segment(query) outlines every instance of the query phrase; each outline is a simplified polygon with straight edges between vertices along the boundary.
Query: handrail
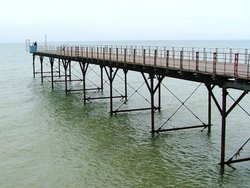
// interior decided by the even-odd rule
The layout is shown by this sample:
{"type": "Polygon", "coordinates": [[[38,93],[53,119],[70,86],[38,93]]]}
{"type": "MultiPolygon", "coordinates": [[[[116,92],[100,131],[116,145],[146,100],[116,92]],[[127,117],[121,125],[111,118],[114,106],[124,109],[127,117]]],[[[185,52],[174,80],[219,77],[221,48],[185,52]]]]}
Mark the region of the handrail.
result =
{"type": "Polygon", "coordinates": [[[177,47],[137,46],[113,46],[107,45],[103,46],[93,45],[88,46],[86,45],[60,45],[58,46],[50,46],[46,47],[42,46],[38,46],[37,52],[44,52],[54,54],[67,56],[82,57],[101,60],[114,61],[126,63],[149,65],[155,67],[165,67],[183,70],[186,70],[198,72],[204,72],[209,74],[218,75],[231,76],[237,79],[237,78],[250,79],[249,76],[250,50],[246,49],[220,48],[211,48],[177,47]]]}

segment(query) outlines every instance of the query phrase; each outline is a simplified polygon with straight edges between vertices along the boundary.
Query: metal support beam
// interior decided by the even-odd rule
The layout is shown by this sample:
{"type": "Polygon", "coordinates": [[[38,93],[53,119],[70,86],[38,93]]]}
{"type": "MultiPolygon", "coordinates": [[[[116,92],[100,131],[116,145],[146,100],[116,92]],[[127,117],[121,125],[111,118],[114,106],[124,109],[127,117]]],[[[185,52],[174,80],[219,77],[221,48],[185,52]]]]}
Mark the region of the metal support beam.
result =
{"type": "Polygon", "coordinates": [[[102,92],[104,88],[103,84],[104,85],[103,72],[103,66],[100,66],[101,78],[101,90],[102,92]]]}
{"type": "Polygon", "coordinates": [[[108,79],[110,83],[109,86],[110,84],[110,98],[109,96],[110,100],[110,114],[112,117],[114,112],[113,111],[113,81],[119,69],[117,68],[115,72],[114,73],[113,75],[113,70],[111,66],[109,68],[109,73],[106,68],[107,67],[103,67],[105,68],[105,71],[107,75],[108,79]]]}
{"type": "Polygon", "coordinates": [[[205,84],[206,87],[208,91],[208,122],[207,126],[208,128],[208,132],[211,132],[211,128],[212,124],[211,119],[212,114],[211,111],[212,95],[213,94],[212,91],[213,90],[215,86],[211,86],[211,84],[205,84]]]}
{"type": "Polygon", "coordinates": [[[207,126],[205,125],[197,125],[195,126],[180,127],[174,128],[165,129],[161,129],[156,131],[157,133],[162,132],[167,132],[179,130],[191,129],[200,128],[204,128],[207,126]]]}
{"type": "Polygon", "coordinates": [[[207,123],[208,127],[208,132],[211,132],[211,119],[212,115],[211,110],[211,104],[212,98],[211,94],[212,90],[211,85],[209,85],[208,98],[208,125],[207,123]]]}
{"type": "Polygon", "coordinates": [[[158,81],[158,85],[156,86],[156,90],[158,87],[158,110],[160,113],[161,109],[161,83],[164,78],[164,76],[160,76],[158,75],[157,77],[158,81]]]}
{"type": "Polygon", "coordinates": [[[128,70],[127,69],[123,69],[124,73],[124,77],[125,87],[125,104],[128,100],[128,96],[127,85],[127,76],[128,70]]]}
{"type": "Polygon", "coordinates": [[[151,87],[150,91],[151,101],[151,133],[154,134],[155,132],[155,126],[154,117],[155,119],[154,114],[154,74],[150,74],[149,77],[150,75],[150,87],[151,87]]]}
{"type": "Polygon", "coordinates": [[[61,76],[61,66],[60,57],[58,60],[58,72],[60,78],[61,76]]]}
{"type": "Polygon", "coordinates": [[[79,63],[82,73],[83,78],[82,76],[83,86],[83,94],[84,96],[83,95],[84,103],[85,105],[86,103],[86,99],[87,101],[86,94],[86,75],[89,64],[90,63],[79,62],[79,63]]]}
{"type": "MultiPolygon", "coordinates": [[[[151,106],[150,108],[139,108],[135,109],[121,110],[115,110],[114,113],[120,113],[129,112],[140,111],[151,110],[151,106]]],[[[156,107],[153,109],[158,110],[158,108],[156,107]]]]}
{"type": "Polygon", "coordinates": [[[35,78],[35,55],[33,53],[33,78],[35,78]]]}
{"type": "MultiPolygon", "coordinates": [[[[158,80],[158,83],[155,88],[154,85],[154,81],[155,75],[153,74],[149,74],[150,84],[148,82],[143,72],[141,72],[145,82],[147,86],[150,93],[151,103],[151,132],[153,135],[156,131],[155,130],[154,113],[154,112],[156,108],[154,104],[154,95],[156,91],[160,88],[161,81],[163,80],[164,76],[157,76],[158,80]]],[[[160,110],[159,109],[160,107],[156,109],[160,110]]],[[[158,100],[160,101],[160,99],[158,100]]],[[[159,103],[160,106],[160,102],[159,103]]]]}
{"type": "Polygon", "coordinates": [[[62,63],[63,61],[63,65],[65,73],[65,92],[67,95],[68,91],[67,84],[68,78],[67,80],[68,75],[67,74],[67,70],[69,65],[69,61],[67,60],[63,60],[62,63]]]}
{"type": "Polygon", "coordinates": [[[53,57],[50,57],[49,60],[51,68],[51,78],[52,90],[54,90],[54,75],[53,71],[54,59],[53,57]]]}
{"type": "Polygon", "coordinates": [[[226,100],[228,93],[227,94],[227,90],[228,89],[224,88],[222,90],[222,111],[221,115],[222,119],[221,130],[221,159],[220,164],[223,170],[225,163],[225,148],[226,132],[226,119],[227,115],[226,110],[226,100]]]}
{"type": "Polygon", "coordinates": [[[72,79],[72,75],[71,66],[71,61],[68,62],[69,66],[69,81],[73,80],[72,79]]]}
{"type": "MultiPolygon", "coordinates": [[[[214,101],[221,115],[221,152],[220,161],[219,165],[221,166],[221,171],[223,174],[225,164],[230,165],[228,164],[246,161],[248,161],[250,158],[247,158],[235,160],[232,159],[236,156],[236,154],[231,158],[229,160],[225,161],[225,157],[226,139],[226,118],[239,103],[244,97],[248,92],[249,91],[244,91],[238,98],[237,100],[234,100],[234,102],[228,110],[227,109],[227,98],[228,94],[230,96],[228,93],[227,88],[222,88],[222,103],[221,107],[219,103],[217,100],[212,91],[215,86],[207,85],[206,86],[209,92],[209,98],[212,98],[214,101]]],[[[211,122],[211,99],[209,99],[209,113],[208,111],[209,117],[209,125],[211,122]]]]}
{"type": "Polygon", "coordinates": [[[113,113],[113,80],[112,71],[113,73],[112,67],[108,68],[110,69],[109,75],[110,87],[110,114],[112,117],[113,113]]]}
{"type": "Polygon", "coordinates": [[[40,60],[41,70],[41,82],[43,85],[43,56],[40,56],[40,60]]]}

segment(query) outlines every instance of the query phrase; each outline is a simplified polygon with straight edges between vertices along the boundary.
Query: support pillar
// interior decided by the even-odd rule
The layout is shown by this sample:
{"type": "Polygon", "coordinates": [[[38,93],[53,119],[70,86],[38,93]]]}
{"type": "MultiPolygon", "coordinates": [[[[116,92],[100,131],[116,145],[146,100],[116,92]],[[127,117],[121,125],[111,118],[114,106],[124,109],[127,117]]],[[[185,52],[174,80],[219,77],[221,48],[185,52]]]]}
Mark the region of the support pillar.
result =
{"type": "Polygon", "coordinates": [[[225,163],[225,148],[226,132],[226,118],[227,114],[226,109],[226,99],[228,92],[227,94],[227,89],[223,88],[222,91],[222,104],[221,115],[222,119],[221,132],[221,160],[220,164],[223,170],[225,163]]]}
{"type": "Polygon", "coordinates": [[[211,132],[211,128],[212,124],[211,119],[212,114],[211,111],[212,95],[212,91],[214,87],[215,86],[211,86],[211,84],[205,84],[207,88],[208,92],[208,122],[207,126],[208,128],[208,132],[211,132]]]}
{"type": "Polygon", "coordinates": [[[104,85],[103,82],[103,66],[100,66],[101,72],[101,90],[102,92],[104,87],[102,86],[104,85]]]}
{"type": "Polygon", "coordinates": [[[124,69],[123,72],[124,70],[124,75],[125,79],[124,77],[125,83],[125,104],[128,100],[128,96],[127,85],[127,74],[128,70],[124,69]]]}
{"type": "Polygon", "coordinates": [[[161,109],[161,84],[162,78],[159,76],[157,76],[159,86],[158,87],[158,110],[160,113],[161,109]]]}
{"type": "Polygon", "coordinates": [[[158,130],[155,130],[154,113],[155,109],[157,109],[154,104],[154,95],[155,93],[159,88],[163,79],[164,79],[164,76],[159,75],[157,76],[158,80],[158,84],[154,87],[154,81],[155,75],[152,73],[149,74],[150,84],[148,82],[143,72],[142,71],[142,75],[147,86],[150,93],[151,103],[151,108],[150,106],[151,114],[151,133],[154,134],[156,132],[158,132],[158,130]]]}
{"type": "Polygon", "coordinates": [[[109,75],[110,87],[110,115],[113,116],[113,78],[112,73],[113,71],[111,66],[110,69],[109,75]]]}
{"type": "Polygon", "coordinates": [[[89,65],[87,62],[87,64],[83,62],[79,62],[79,63],[82,73],[83,78],[82,76],[83,80],[83,94],[84,104],[86,104],[86,99],[87,101],[86,94],[86,73],[89,65]]]}
{"type": "Polygon", "coordinates": [[[69,81],[73,80],[72,79],[72,75],[71,66],[71,61],[68,61],[69,69],[69,81]]]}
{"type": "Polygon", "coordinates": [[[35,78],[35,55],[33,53],[33,78],[35,78]]]}
{"type": "Polygon", "coordinates": [[[113,108],[113,97],[114,99],[113,94],[113,81],[119,69],[117,67],[116,70],[113,74],[113,70],[111,66],[109,68],[109,73],[108,70],[107,71],[106,67],[104,67],[108,78],[110,85],[109,83],[110,87],[110,97],[109,95],[110,101],[110,114],[112,117],[114,113],[113,108]]]}
{"type": "Polygon", "coordinates": [[[40,56],[40,60],[41,68],[41,82],[43,85],[43,56],[40,56]]]}
{"type": "Polygon", "coordinates": [[[58,60],[58,69],[59,79],[61,76],[61,68],[60,57],[58,60]]]}
{"type": "Polygon", "coordinates": [[[149,77],[150,75],[150,84],[151,90],[150,88],[151,103],[151,133],[153,134],[155,133],[155,129],[154,114],[154,74],[150,74],[149,77]]]}
{"type": "Polygon", "coordinates": [[[54,58],[50,57],[49,60],[50,60],[51,72],[51,85],[52,83],[51,87],[52,85],[52,90],[54,90],[54,81],[53,68],[54,62],[54,58]]]}
{"type": "Polygon", "coordinates": [[[67,82],[68,81],[67,76],[68,78],[67,71],[69,63],[69,61],[65,60],[63,60],[63,63],[65,75],[65,93],[67,94],[68,93],[67,82]]]}

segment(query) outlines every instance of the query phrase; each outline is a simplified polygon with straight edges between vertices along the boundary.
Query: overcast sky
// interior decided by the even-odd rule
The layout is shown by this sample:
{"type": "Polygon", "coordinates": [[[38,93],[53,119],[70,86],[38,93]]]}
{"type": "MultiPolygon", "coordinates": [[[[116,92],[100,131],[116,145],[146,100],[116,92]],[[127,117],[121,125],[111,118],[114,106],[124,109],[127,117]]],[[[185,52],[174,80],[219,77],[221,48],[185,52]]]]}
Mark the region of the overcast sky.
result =
{"type": "Polygon", "coordinates": [[[46,32],[49,41],[89,41],[112,40],[196,40],[225,40],[250,39],[250,0],[149,0],[52,0],[1,0],[0,11],[0,43],[13,42],[23,42],[27,39],[43,41],[46,32]]]}

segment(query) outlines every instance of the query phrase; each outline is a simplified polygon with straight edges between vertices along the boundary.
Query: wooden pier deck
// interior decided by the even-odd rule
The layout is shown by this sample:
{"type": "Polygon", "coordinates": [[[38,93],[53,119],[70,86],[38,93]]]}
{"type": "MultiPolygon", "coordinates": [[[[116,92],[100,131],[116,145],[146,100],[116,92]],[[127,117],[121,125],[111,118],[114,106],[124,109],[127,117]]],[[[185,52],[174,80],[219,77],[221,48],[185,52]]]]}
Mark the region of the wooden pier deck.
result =
{"type": "MultiPolygon", "coordinates": [[[[250,90],[250,56],[248,49],[229,49],[194,48],[152,47],[132,46],[128,47],[116,46],[65,46],[38,47],[37,51],[33,53],[33,76],[37,73],[35,69],[35,58],[39,57],[41,68],[41,81],[43,82],[44,75],[43,66],[43,58],[49,58],[52,88],[54,88],[54,81],[55,73],[53,69],[56,60],[63,65],[64,73],[65,91],[68,92],[67,86],[67,82],[71,80],[71,62],[78,62],[82,73],[82,78],[79,80],[83,82],[82,91],[84,95],[84,103],[91,98],[86,97],[86,86],[85,82],[87,69],[89,64],[94,64],[100,66],[101,72],[101,79],[103,79],[103,68],[105,71],[109,80],[110,92],[110,96],[101,98],[108,98],[110,101],[110,114],[121,112],[126,112],[142,110],[151,110],[151,130],[152,134],[168,131],[196,128],[207,128],[209,132],[211,129],[211,102],[214,102],[221,116],[221,159],[220,164],[224,169],[224,165],[239,162],[250,160],[250,158],[240,159],[233,159],[225,160],[226,128],[226,118],[250,90]],[[161,82],[165,77],[169,77],[203,83],[206,87],[208,91],[208,120],[207,124],[169,129],[155,128],[155,123],[154,116],[155,110],[161,110],[160,98],[161,98],[160,92],[161,82]],[[116,74],[119,69],[124,70],[125,80],[125,94],[121,98],[127,99],[127,71],[133,71],[140,72],[148,88],[150,95],[150,100],[151,104],[150,108],[121,110],[113,110],[113,99],[118,97],[113,95],[113,84],[116,74]],[[243,92],[231,107],[227,108],[227,98],[229,89],[235,89],[240,90],[243,92]],[[222,89],[222,99],[221,103],[213,92],[215,85],[222,89]],[[159,92],[158,103],[157,108],[155,102],[155,95],[157,91],[159,92]],[[145,74],[149,74],[149,79],[145,78],[145,74]]],[[[103,84],[101,87],[96,89],[103,89],[103,84]]]]}

